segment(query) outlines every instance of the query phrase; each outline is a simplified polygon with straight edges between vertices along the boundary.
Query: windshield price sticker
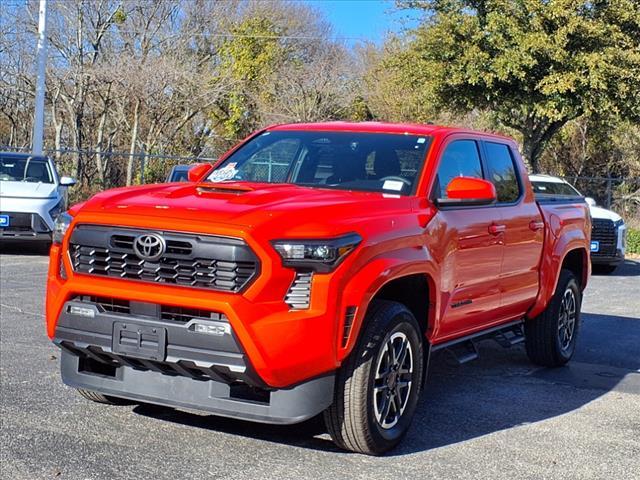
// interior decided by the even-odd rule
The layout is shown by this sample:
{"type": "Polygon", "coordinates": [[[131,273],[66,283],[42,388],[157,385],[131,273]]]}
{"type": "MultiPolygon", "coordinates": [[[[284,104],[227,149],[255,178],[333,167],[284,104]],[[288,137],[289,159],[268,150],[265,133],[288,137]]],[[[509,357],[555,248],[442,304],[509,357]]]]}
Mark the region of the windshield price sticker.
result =
{"type": "Polygon", "coordinates": [[[403,187],[404,183],[400,181],[390,180],[386,180],[383,185],[383,189],[386,190],[401,191],[403,187]]]}
{"type": "Polygon", "coordinates": [[[229,180],[233,179],[238,172],[236,168],[237,163],[229,163],[229,164],[220,169],[214,171],[209,177],[209,181],[214,182],[220,182],[229,180]]]}

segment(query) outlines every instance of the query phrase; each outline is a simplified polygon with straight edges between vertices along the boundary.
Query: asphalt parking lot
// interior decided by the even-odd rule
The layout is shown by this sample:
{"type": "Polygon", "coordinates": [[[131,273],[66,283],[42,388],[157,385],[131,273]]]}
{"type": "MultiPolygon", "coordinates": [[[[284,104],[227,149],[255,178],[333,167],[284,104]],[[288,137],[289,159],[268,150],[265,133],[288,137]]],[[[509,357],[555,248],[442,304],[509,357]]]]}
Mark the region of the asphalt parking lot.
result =
{"type": "Polygon", "coordinates": [[[400,448],[380,459],[337,451],[317,421],[290,427],[265,426],[152,406],[106,406],[90,403],[62,384],[59,377],[59,352],[45,336],[43,308],[47,257],[37,252],[14,251],[0,255],[0,395],[1,401],[0,476],[7,479],[270,478],[352,478],[597,479],[640,479],[640,263],[629,261],[611,276],[594,276],[585,296],[582,330],[577,354],[570,366],[555,370],[536,368],[528,362],[522,346],[505,350],[490,342],[482,343],[480,360],[458,367],[442,352],[432,362],[428,384],[409,434],[400,448]]]}

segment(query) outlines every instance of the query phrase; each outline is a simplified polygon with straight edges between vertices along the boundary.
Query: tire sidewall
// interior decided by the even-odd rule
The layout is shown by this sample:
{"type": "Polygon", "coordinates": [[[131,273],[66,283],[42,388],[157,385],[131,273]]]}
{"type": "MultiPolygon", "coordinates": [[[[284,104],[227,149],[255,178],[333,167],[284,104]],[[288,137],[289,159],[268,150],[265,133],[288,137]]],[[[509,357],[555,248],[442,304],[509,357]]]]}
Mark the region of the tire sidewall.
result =
{"type": "Polygon", "coordinates": [[[415,318],[407,311],[403,309],[388,319],[386,327],[380,330],[385,335],[379,335],[375,347],[371,349],[370,366],[367,384],[367,420],[370,433],[376,445],[390,444],[394,445],[398,443],[406,433],[416,410],[422,387],[422,383],[424,363],[423,343],[415,318]],[[392,335],[399,331],[406,335],[411,345],[414,365],[412,384],[407,404],[403,413],[397,424],[389,429],[382,428],[375,417],[373,394],[374,381],[376,373],[378,357],[381,350],[392,335]]]}
{"type": "Polygon", "coordinates": [[[555,350],[560,359],[566,362],[570,360],[575,352],[580,327],[581,315],[581,293],[576,280],[572,274],[568,274],[563,279],[558,290],[553,312],[554,322],[556,329],[556,333],[555,338],[556,346],[555,350]],[[557,332],[560,315],[560,311],[564,294],[568,289],[572,290],[575,297],[576,307],[576,315],[574,329],[572,338],[568,349],[563,349],[557,332]]]}

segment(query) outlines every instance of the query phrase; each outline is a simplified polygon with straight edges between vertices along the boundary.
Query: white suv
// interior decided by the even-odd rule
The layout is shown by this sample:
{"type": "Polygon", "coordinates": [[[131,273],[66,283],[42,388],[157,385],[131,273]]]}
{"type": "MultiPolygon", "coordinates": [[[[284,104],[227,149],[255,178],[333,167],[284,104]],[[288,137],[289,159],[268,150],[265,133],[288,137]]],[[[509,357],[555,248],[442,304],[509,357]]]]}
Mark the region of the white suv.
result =
{"type": "MultiPolygon", "coordinates": [[[[592,218],[591,259],[595,271],[601,273],[612,273],[625,258],[626,226],[623,219],[617,213],[597,206],[594,198],[586,197],[585,200],[589,206],[592,218]]],[[[534,191],[537,195],[564,196],[583,196],[572,185],[560,178],[547,175],[531,175],[530,178],[534,191]]]]}
{"type": "Polygon", "coordinates": [[[13,240],[32,240],[50,242],[56,216],[66,209],[66,189],[75,184],[75,180],[69,177],[59,177],[52,160],[44,156],[34,156],[24,153],[0,152],[0,241],[13,240]]]}

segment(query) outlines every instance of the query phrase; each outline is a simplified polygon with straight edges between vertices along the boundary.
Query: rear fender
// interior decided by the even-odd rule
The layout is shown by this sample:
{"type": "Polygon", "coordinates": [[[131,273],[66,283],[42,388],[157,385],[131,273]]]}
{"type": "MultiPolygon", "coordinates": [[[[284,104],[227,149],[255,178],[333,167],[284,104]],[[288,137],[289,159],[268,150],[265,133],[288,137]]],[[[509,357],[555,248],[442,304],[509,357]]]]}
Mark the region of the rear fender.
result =
{"type": "Polygon", "coordinates": [[[581,288],[584,289],[587,283],[590,269],[589,255],[587,247],[589,240],[586,236],[583,228],[563,228],[561,234],[557,236],[557,232],[553,232],[552,229],[548,229],[545,240],[545,253],[543,254],[539,270],[540,280],[540,286],[538,296],[536,301],[527,314],[527,318],[534,318],[541,314],[550,302],[553,296],[560,276],[560,272],[565,259],[570,252],[578,250],[583,252],[584,263],[582,269],[581,288]],[[550,245],[553,247],[550,253],[548,251],[550,245]]]}

